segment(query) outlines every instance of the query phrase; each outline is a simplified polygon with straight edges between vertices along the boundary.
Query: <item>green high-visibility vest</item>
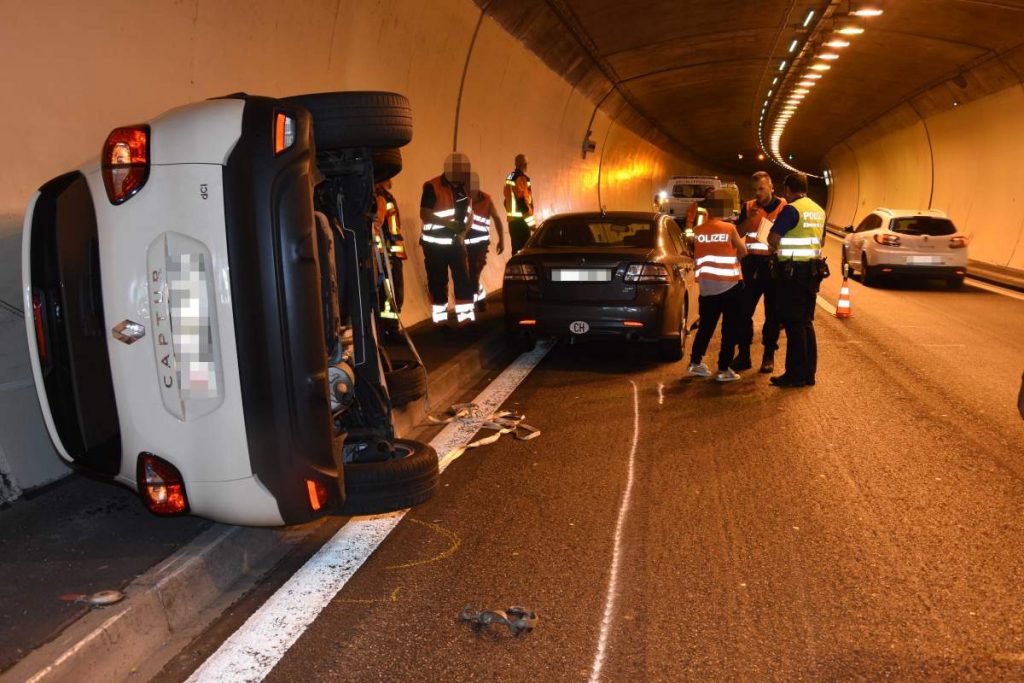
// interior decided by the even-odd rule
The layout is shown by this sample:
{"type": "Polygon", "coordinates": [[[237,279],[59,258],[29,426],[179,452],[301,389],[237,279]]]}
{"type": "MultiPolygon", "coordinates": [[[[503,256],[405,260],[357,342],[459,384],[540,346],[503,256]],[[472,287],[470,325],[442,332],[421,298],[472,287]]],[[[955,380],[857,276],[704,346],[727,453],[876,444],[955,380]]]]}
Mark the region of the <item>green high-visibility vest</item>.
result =
{"type": "Polygon", "coordinates": [[[799,213],[798,223],[782,237],[778,248],[777,255],[780,260],[808,261],[814,258],[820,258],[825,224],[825,211],[813,201],[805,196],[789,204],[799,213]]]}

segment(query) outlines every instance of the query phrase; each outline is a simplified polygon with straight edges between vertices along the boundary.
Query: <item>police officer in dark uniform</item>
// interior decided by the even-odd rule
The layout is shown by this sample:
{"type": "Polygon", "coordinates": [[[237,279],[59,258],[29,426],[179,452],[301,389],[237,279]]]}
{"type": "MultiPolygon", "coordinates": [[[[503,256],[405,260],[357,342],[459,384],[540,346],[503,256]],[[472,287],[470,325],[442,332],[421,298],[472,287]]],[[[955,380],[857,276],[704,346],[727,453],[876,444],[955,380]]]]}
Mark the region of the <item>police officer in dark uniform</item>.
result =
{"type": "Polygon", "coordinates": [[[773,385],[786,388],[793,387],[813,386],[816,380],[817,358],[816,338],[813,323],[817,294],[822,278],[827,276],[827,269],[821,256],[821,252],[825,223],[825,211],[807,196],[807,179],[804,174],[796,173],[786,176],[784,196],[788,203],[779,214],[769,236],[769,244],[774,249],[772,271],[776,286],[779,317],[787,335],[786,365],[784,373],[770,380],[773,385]]]}

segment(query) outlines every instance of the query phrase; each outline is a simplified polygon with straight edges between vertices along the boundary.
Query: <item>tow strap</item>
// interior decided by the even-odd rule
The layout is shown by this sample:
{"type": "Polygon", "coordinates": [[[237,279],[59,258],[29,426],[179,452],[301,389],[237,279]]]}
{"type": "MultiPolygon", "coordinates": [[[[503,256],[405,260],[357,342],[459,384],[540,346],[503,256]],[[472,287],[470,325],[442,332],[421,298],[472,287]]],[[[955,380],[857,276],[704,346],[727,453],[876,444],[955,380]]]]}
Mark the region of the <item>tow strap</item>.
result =
{"type": "MultiPolygon", "coordinates": [[[[540,430],[525,423],[525,415],[509,410],[501,410],[482,418],[481,431],[489,429],[492,433],[453,450],[452,455],[456,457],[466,450],[494,443],[504,434],[511,434],[516,440],[527,441],[534,439],[541,434],[540,430]]],[[[474,403],[459,403],[438,414],[428,414],[426,418],[428,422],[437,425],[448,424],[459,421],[481,420],[480,408],[474,403]]]]}

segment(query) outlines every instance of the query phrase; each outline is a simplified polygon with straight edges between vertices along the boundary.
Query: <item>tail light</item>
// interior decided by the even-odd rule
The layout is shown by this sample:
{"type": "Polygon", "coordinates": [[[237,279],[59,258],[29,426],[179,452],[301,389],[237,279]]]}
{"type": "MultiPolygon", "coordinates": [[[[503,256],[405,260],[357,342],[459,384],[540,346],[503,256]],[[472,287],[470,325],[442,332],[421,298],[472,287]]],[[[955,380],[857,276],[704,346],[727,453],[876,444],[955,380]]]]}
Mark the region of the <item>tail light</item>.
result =
{"type": "Polygon", "coordinates": [[[669,283],[669,272],[666,266],[661,264],[647,263],[645,264],[633,264],[628,267],[624,277],[625,282],[640,283],[669,283]]]}
{"type": "Polygon", "coordinates": [[[102,175],[109,200],[115,205],[122,204],[138,192],[147,183],[150,167],[150,129],[145,124],[114,129],[109,135],[103,147],[102,159],[102,175]]]}
{"type": "Polygon", "coordinates": [[[504,281],[537,281],[538,279],[536,268],[532,264],[526,263],[520,263],[516,264],[508,264],[505,270],[504,281]]]}
{"type": "Polygon", "coordinates": [[[42,296],[39,292],[32,293],[32,309],[38,354],[40,364],[44,365],[47,361],[48,356],[45,330],[44,307],[42,296]]]}
{"type": "Polygon", "coordinates": [[[628,320],[623,322],[623,326],[631,328],[643,328],[645,323],[638,321],[632,321],[628,320]]]}
{"type": "Polygon", "coordinates": [[[950,239],[949,247],[953,249],[964,248],[968,247],[968,238],[963,236],[955,236],[950,239]]]}
{"type": "Polygon", "coordinates": [[[295,121],[293,117],[279,111],[275,116],[275,127],[274,134],[275,154],[279,154],[293,145],[296,136],[295,125],[295,121]]]}
{"type": "Polygon", "coordinates": [[[137,476],[138,489],[148,509],[155,514],[165,516],[182,514],[188,512],[188,504],[182,477],[177,468],[161,458],[149,453],[142,453],[139,458],[137,476]]]}
{"type": "Polygon", "coordinates": [[[328,494],[327,489],[322,482],[307,479],[306,482],[308,495],[312,511],[319,511],[326,503],[328,499],[328,494]]]}
{"type": "Polygon", "coordinates": [[[875,234],[873,238],[876,243],[886,246],[897,247],[901,247],[901,241],[900,236],[886,233],[879,234],[875,234]]]}

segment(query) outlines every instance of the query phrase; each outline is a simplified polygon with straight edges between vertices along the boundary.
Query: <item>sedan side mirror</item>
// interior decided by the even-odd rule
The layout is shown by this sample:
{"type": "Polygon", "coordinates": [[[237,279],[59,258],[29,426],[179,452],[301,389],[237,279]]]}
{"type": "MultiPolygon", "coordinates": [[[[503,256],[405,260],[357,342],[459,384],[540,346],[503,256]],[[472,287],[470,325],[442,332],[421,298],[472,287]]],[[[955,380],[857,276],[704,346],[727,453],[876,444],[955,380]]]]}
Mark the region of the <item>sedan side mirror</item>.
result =
{"type": "Polygon", "coordinates": [[[845,233],[853,233],[854,231],[854,226],[850,225],[848,225],[843,229],[845,233]]]}

